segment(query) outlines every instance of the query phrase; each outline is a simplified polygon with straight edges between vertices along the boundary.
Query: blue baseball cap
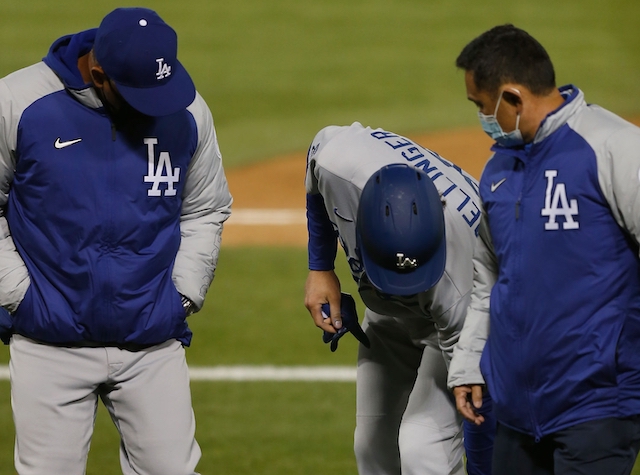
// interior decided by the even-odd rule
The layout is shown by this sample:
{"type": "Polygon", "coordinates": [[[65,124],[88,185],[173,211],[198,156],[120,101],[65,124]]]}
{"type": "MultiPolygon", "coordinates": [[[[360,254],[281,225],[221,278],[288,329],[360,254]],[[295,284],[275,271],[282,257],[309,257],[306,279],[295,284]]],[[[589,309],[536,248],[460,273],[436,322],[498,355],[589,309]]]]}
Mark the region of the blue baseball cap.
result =
{"type": "Polygon", "coordinates": [[[359,203],[356,226],[356,242],[366,275],[371,283],[381,292],[393,295],[411,295],[427,291],[439,281],[444,272],[446,261],[446,249],[444,211],[440,195],[429,176],[422,170],[405,164],[391,164],[380,169],[369,178],[362,191],[359,203]]]}
{"type": "Polygon", "coordinates": [[[106,74],[116,85],[118,91],[130,106],[142,113],[151,116],[162,116],[169,115],[184,109],[195,100],[196,90],[193,82],[186,70],[177,59],[177,34],[155,11],[144,8],[119,8],[106,15],[97,30],[93,49],[96,59],[106,74]]]}

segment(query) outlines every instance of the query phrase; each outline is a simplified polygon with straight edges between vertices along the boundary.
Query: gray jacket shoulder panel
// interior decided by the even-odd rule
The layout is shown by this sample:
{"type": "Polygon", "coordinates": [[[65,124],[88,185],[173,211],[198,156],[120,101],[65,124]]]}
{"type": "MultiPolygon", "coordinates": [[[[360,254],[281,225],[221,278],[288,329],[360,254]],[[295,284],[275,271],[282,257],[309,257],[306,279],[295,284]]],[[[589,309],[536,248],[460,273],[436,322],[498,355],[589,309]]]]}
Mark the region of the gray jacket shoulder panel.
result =
{"type": "Polygon", "coordinates": [[[569,125],[586,140],[595,153],[597,162],[598,179],[601,190],[610,207],[615,220],[634,239],[636,243],[640,244],[640,128],[610,112],[598,106],[593,105],[587,107],[577,116],[569,121],[569,125]]]}

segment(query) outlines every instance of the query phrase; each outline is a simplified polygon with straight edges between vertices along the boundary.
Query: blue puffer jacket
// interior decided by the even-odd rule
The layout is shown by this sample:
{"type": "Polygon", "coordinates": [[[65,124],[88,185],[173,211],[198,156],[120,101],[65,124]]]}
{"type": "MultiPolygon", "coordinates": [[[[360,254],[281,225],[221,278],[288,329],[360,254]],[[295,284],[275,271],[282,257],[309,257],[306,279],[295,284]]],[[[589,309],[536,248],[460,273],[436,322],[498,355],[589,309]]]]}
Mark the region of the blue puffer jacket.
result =
{"type": "Polygon", "coordinates": [[[463,369],[459,363],[473,361],[468,354],[482,348],[483,321],[490,314],[489,334],[482,356],[481,369],[492,396],[497,419],[506,426],[539,437],[588,420],[640,414],[640,290],[640,262],[637,255],[640,236],[640,197],[638,193],[640,130],[597,106],[587,106],[580,91],[571,86],[560,89],[567,101],[544,121],[533,143],[523,149],[508,149],[497,146],[481,177],[480,192],[492,240],[476,251],[476,280],[471,308],[452,365],[449,386],[480,382],[473,369],[463,369]]]}
{"type": "Polygon", "coordinates": [[[200,97],[188,109],[166,117],[152,118],[138,123],[137,127],[119,130],[112,123],[91,87],[83,82],[76,65],[78,57],[90,50],[96,30],[92,30],[58,39],[43,62],[10,75],[0,83],[0,111],[13,128],[5,129],[0,146],[1,169],[15,162],[15,174],[2,170],[0,182],[4,190],[10,187],[6,203],[6,217],[12,240],[29,276],[16,283],[24,287],[22,300],[13,292],[10,272],[25,272],[16,262],[7,241],[0,248],[0,303],[14,312],[15,332],[43,342],[149,345],[175,338],[188,345],[191,335],[181,303],[181,292],[201,306],[215,267],[222,223],[228,217],[230,200],[208,109],[200,97]],[[195,271],[174,269],[180,252],[196,254],[185,257],[195,271]],[[199,241],[188,232],[182,244],[181,227],[205,230],[199,241]],[[184,249],[190,241],[197,249],[184,249]]]}

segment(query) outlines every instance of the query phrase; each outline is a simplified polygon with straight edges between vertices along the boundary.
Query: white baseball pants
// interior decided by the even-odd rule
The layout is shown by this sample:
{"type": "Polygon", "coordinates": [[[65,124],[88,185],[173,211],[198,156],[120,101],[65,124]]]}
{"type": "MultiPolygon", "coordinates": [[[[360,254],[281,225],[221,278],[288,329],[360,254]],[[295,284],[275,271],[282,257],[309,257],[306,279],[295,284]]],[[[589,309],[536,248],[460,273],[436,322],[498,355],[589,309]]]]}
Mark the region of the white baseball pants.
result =
{"type": "Polygon", "coordinates": [[[360,344],[357,374],[357,420],[354,445],[359,475],[464,475],[463,461],[462,421],[456,410],[454,401],[446,386],[447,370],[443,355],[437,344],[437,332],[427,318],[395,318],[378,314],[366,309],[363,327],[371,342],[370,350],[360,344]]]}
{"type": "Polygon", "coordinates": [[[139,351],[131,351],[110,347],[65,348],[41,344],[15,334],[10,343],[10,365],[12,408],[16,428],[15,467],[20,475],[84,475],[99,397],[103,401],[121,436],[120,457],[123,475],[194,475],[201,453],[195,438],[195,421],[191,403],[188,371],[184,349],[179,341],[174,340],[139,351]]]}

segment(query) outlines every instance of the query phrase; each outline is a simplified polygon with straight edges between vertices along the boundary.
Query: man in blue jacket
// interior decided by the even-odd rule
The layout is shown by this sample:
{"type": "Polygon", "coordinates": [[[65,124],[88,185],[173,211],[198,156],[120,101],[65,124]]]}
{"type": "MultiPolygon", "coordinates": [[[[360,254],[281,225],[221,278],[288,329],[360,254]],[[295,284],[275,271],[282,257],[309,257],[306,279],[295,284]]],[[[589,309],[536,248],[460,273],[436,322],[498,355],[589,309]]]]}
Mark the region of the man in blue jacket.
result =
{"type": "Polygon", "coordinates": [[[3,339],[10,335],[12,402],[16,433],[16,469],[19,474],[84,474],[98,398],[105,403],[121,436],[121,461],[123,473],[163,475],[193,474],[201,453],[194,437],[195,427],[184,348],[192,340],[186,317],[201,308],[216,266],[223,223],[229,215],[231,202],[210,111],[177,58],[177,33],[152,10],[126,7],[107,14],[98,28],[59,38],[43,61],[0,79],[0,303],[11,315],[2,321],[3,339]]]}
{"type": "Polygon", "coordinates": [[[453,388],[459,410],[470,422],[483,423],[477,412],[485,382],[492,399],[498,424],[494,448],[493,473],[497,475],[528,474],[630,474],[640,446],[640,263],[638,252],[640,233],[640,129],[600,107],[586,103],[582,92],[573,85],[556,88],[553,66],[546,51],[532,36],[510,24],[488,30],[466,46],[457,59],[457,66],[465,71],[467,96],[478,108],[483,129],[497,142],[480,180],[480,195],[485,217],[490,229],[489,238],[480,239],[474,255],[475,275],[470,307],[450,368],[448,386],[453,388]]]}

